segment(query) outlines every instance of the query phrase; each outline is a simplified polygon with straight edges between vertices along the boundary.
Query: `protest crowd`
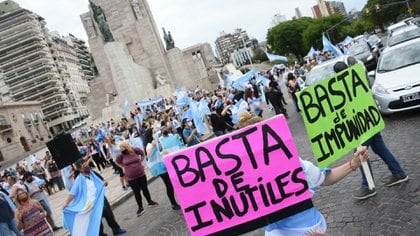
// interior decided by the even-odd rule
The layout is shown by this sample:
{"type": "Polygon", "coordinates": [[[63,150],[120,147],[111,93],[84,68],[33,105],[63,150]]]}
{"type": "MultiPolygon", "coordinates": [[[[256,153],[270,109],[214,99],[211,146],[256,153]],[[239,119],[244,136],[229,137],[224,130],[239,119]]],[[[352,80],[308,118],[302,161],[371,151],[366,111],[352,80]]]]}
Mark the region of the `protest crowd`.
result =
{"type": "MultiPolygon", "coordinates": [[[[173,98],[157,97],[129,105],[120,119],[112,119],[74,131],[72,135],[82,157],[76,163],[61,170],[56,165],[50,153],[46,152],[44,157],[32,157],[30,163],[21,163],[15,168],[10,168],[3,173],[0,188],[0,231],[3,235],[33,235],[50,235],[63,227],[72,234],[83,235],[104,235],[101,218],[105,219],[115,235],[123,234],[127,231],[120,226],[105,196],[105,189],[107,182],[101,175],[104,169],[111,168],[120,179],[120,187],[122,191],[133,191],[137,207],[132,214],[139,217],[147,210],[143,206],[159,207],[159,203],[153,200],[156,193],[149,190],[145,170],[162,179],[171,208],[176,211],[181,209],[176,197],[172,183],[163,163],[163,156],[176,151],[199,144],[213,137],[228,134],[246,126],[262,121],[265,113],[283,114],[286,119],[291,112],[301,112],[296,93],[301,90],[308,72],[319,63],[334,58],[333,53],[328,51],[306,61],[289,65],[280,64],[267,71],[257,71],[253,68],[241,77],[225,74],[227,84],[221,84],[214,92],[198,88],[194,90],[185,90],[177,87],[177,96],[173,98]],[[58,191],[69,191],[67,199],[63,199],[63,212],[54,212],[54,214],[63,214],[63,224],[54,221],[48,198],[58,191]],[[97,217],[88,219],[80,213],[88,210],[97,217]],[[285,109],[288,100],[293,103],[293,111],[285,109]]],[[[321,213],[314,207],[290,217],[266,226],[266,235],[298,235],[311,229],[315,232],[326,233],[326,223],[321,213]]],[[[340,180],[361,165],[360,158],[364,160],[368,159],[367,150],[360,150],[354,153],[354,158],[339,167],[321,169],[306,161],[300,160],[306,174],[311,192],[320,185],[330,185],[340,180]]],[[[378,146],[369,143],[377,154],[385,153],[386,157],[399,172],[400,178],[392,183],[403,182],[408,178],[379,136],[378,146]]],[[[359,199],[373,196],[377,192],[366,190],[359,194],[359,199]]]]}

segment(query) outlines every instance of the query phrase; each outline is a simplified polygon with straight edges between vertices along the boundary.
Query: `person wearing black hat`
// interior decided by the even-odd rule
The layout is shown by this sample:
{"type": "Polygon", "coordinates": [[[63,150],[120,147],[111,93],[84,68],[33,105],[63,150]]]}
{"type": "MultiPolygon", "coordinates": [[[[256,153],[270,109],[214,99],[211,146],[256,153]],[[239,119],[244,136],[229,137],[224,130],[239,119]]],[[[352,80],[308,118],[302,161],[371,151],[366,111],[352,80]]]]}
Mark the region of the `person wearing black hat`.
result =
{"type": "MultiPolygon", "coordinates": [[[[385,186],[390,187],[407,181],[408,177],[403,170],[393,154],[390,151],[385,144],[380,132],[376,134],[363,144],[361,145],[364,146],[371,147],[374,153],[376,153],[385,163],[388,167],[392,174],[388,179],[385,184],[385,186]]],[[[363,200],[375,196],[376,192],[375,188],[369,190],[365,174],[362,168],[360,168],[362,175],[362,183],[361,187],[353,193],[352,197],[356,199],[363,200]]],[[[348,68],[348,65],[344,62],[340,61],[335,64],[333,68],[336,73],[338,73],[348,68]]],[[[355,59],[347,58],[347,60],[350,65],[354,65],[356,61],[355,59]]],[[[371,166],[368,159],[368,163],[371,173],[373,174],[371,166]]]]}
{"type": "MultiPolygon", "coordinates": [[[[123,234],[127,232],[127,230],[120,228],[119,224],[116,221],[111,207],[106,197],[104,195],[104,205],[102,215],[105,219],[112,230],[114,235],[119,235],[123,234]]],[[[106,188],[108,184],[101,175],[94,171],[92,171],[88,163],[82,159],[80,159],[75,162],[74,180],[81,174],[87,178],[90,178],[90,175],[95,175],[103,181],[106,188]]],[[[69,194],[64,204],[63,209],[69,205],[71,201],[75,198],[75,195],[69,194]]],[[[101,220],[99,235],[102,236],[106,236],[105,232],[104,234],[102,221],[101,220]]]]}

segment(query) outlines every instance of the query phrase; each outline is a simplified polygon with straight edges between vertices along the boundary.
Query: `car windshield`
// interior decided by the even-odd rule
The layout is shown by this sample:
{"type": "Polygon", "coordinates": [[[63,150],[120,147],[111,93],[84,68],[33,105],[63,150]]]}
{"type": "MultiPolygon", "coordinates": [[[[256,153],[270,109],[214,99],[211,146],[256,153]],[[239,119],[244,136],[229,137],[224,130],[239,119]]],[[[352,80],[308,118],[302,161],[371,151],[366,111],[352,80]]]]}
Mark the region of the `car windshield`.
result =
{"type": "Polygon", "coordinates": [[[384,72],[391,71],[398,69],[415,64],[420,63],[420,41],[415,41],[417,42],[401,47],[392,49],[383,53],[380,60],[378,67],[378,73],[384,72]]]}
{"type": "Polygon", "coordinates": [[[400,43],[410,40],[415,38],[420,37],[420,27],[417,27],[417,28],[392,36],[388,39],[388,42],[389,46],[393,46],[400,43]]]}
{"type": "Polygon", "coordinates": [[[365,52],[369,51],[369,48],[368,48],[366,43],[362,43],[358,44],[355,44],[350,47],[348,51],[348,55],[353,56],[361,54],[365,52]]]}
{"type": "Polygon", "coordinates": [[[313,68],[308,75],[307,80],[306,78],[305,85],[308,86],[309,86],[323,79],[327,78],[335,73],[333,69],[335,62],[337,62],[338,61],[334,61],[334,63],[328,62],[328,64],[322,65],[321,65],[318,67],[313,68]]]}

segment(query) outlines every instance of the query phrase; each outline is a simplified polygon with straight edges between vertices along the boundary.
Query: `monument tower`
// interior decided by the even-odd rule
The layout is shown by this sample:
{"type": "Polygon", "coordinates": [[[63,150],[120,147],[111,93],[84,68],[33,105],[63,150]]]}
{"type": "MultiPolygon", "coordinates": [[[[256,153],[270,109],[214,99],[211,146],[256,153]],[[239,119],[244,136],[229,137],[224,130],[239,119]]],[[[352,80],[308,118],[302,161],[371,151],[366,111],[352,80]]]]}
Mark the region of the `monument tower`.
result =
{"type": "Polygon", "coordinates": [[[91,52],[100,75],[91,84],[91,94],[88,99],[89,110],[93,120],[100,118],[118,118],[122,113],[124,101],[127,100],[132,104],[142,99],[146,99],[161,95],[167,97],[171,96],[177,85],[188,88],[194,88],[198,85],[203,88],[212,89],[212,82],[210,78],[216,77],[215,73],[211,70],[214,56],[209,43],[196,44],[183,50],[176,47],[174,40],[170,32],[163,29],[166,48],[164,46],[149,6],[146,0],[89,0],[89,12],[82,14],[81,19],[87,34],[91,52]]]}
{"type": "MultiPolygon", "coordinates": [[[[164,47],[161,40],[147,1],[141,0],[122,0],[118,1],[100,0],[89,0],[89,7],[90,11],[81,15],[83,24],[88,36],[88,40],[92,54],[99,72],[99,78],[93,83],[95,94],[91,99],[93,109],[100,109],[113,102],[113,97],[116,96],[115,107],[109,107],[107,112],[120,115],[122,104],[127,98],[133,104],[140,99],[145,99],[162,94],[174,92],[174,87],[172,75],[164,47]]],[[[108,116],[113,114],[102,114],[108,116]]]]}

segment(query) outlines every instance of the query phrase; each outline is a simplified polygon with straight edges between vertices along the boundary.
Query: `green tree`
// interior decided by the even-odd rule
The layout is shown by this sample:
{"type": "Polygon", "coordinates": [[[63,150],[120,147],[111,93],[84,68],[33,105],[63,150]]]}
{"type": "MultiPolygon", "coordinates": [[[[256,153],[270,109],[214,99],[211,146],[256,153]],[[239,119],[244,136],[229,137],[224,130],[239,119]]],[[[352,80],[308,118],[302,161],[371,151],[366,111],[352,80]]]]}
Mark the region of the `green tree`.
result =
{"type": "Polygon", "coordinates": [[[374,30],[375,26],[372,22],[364,18],[360,18],[360,19],[355,20],[352,24],[344,26],[341,31],[339,37],[343,39],[344,38],[348,35],[354,37],[362,34],[365,32],[369,32],[373,30],[374,30]]]}
{"type": "Polygon", "coordinates": [[[340,42],[343,38],[341,36],[341,32],[344,25],[349,25],[349,21],[344,21],[348,18],[340,15],[331,15],[333,16],[324,17],[317,19],[313,20],[311,24],[304,30],[303,35],[303,45],[308,51],[311,46],[313,46],[318,49],[322,49],[322,34],[328,31],[328,35],[332,43],[336,43],[340,42]],[[335,27],[332,29],[333,25],[335,27]]]}
{"type": "Polygon", "coordinates": [[[394,0],[368,0],[367,4],[365,5],[364,9],[369,9],[369,14],[364,13],[365,17],[369,20],[374,24],[380,26],[383,31],[385,25],[391,23],[396,22],[399,16],[403,14],[408,14],[406,5],[402,0],[401,3],[391,5],[387,6],[389,4],[399,2],[394,0]],[[376,10],[376,5],[379,4],[379,11],[376,10]]]}
{"type": "Polygon", "coordinates": [[[289,53],[293,53],[298,59],[300,59],[307,54],[307,49],[303,47],[303,33],[305,29],[309,26],[313,19],[306,17],[295,20],[287,21],[276,26],[269,30],[267,34],[267,42],[270,46],[270,50],[274,53],[284,55],[289,53]]]}
{"type": "Polygon", "coordinates": [[[260,62],[260,63],[268,60],[268,59],[265,53],[262,48],[258,48],[254,50],[254,55],[252,59],[255,62],[260,62]]]}

